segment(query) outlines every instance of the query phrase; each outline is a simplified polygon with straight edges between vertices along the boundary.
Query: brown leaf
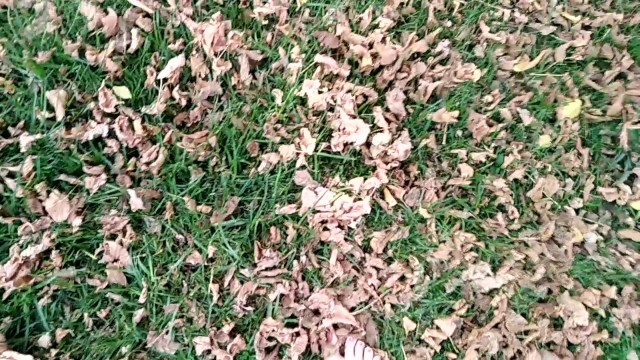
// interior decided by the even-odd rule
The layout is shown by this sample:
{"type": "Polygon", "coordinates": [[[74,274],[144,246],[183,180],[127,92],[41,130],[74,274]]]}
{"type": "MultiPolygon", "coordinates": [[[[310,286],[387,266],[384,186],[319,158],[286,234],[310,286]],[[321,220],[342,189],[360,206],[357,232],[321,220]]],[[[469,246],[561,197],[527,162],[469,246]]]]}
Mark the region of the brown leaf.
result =
{"type": "Polygon", "coordinates": [[[173,340],[173,338],[166,329],[163,333],[159,334],[155,331],[149,331],[147,336],[146,343],[146,348],[151,348],[161,353],[173,355],[181,348],[181,345],[173,340]]]}
{"type": "Polygon", "coordinates": [[[128,284],[126,277],[122,271],[122,270],[114,268],[108,268],[106,269],[107,279],[108,283],[113,284],[117,284],[123,286],[127,286],[128,284]]]}
{"type": "Polygon", "coordinates": [[[127,250],[123,246],[118,243],[114,241],[106,241],[103,245],[104,250],[103,255],[101,262],[120,268],[124,268],[132,265],[132,260],[127,250]]]}
{"type": "Polygon", "coordinates": [[[617,234],[620,238],[625,239],[631,240],[636,242],[640,242],[640,231],[638,231],[634,229],[622,229],[617,232],[617,234]]]}
{"type": "Polygon", "coordinates": [[[58,344],[65,338],[69,335],[73,336],[74,335],[72,330],[68,329],[57,328],[55,331],[55,339],[58,344]]]}
{"type": "Polygon", "coordinates": [[[143,287],[140,294],[137,302],[140,304],[144,304],[147,300],[148,294],[148,284],[143,279],[143,287]]]}
{"type": "Polygon", "coordinates": [[[326,31],[317,31],[313,33],[313,35],[323,47],[330,49],[335,49],[339,47],[340,43],[340,41],[338,37],[331,33],[326,31]]]}
{"type": "Polygon", "coordinates": [[[625,95],[626,94],[622,93],[621,94],[617,96],[612,104],[608,107],[606,115],[610,117],[615,117],[620,115],[624,106],[625,95]]]}
{"type": "Polygon", "coordinates": [[[103,83],[98,92],[98,104],[101,110],[107,113],[116,113],[116,106],[120,103],[114,95],[111,89],[107,88],[103,83]]]}
{"type": "Polygon", "coordinates": [[[39,337],[37,341],[37,345],[42,348],[47,349],[51,347],[52,343],[52,337],[50,333],[45,333],[39,337]]]}
{"type": "Polygon", "coordinates": [[[434,323],[447,337],[451,337],[454,333],[458,325],[459,320],[457,316],[454,316],[456,315],[445,318],[436,319],[435,318],[434,323]]]}
{"type": "Polygon", "coordinates": [[[100,19],[103,29],[104,34],[108,37],[111,37],[117,34],[119,30],[118,27],[118,16],[112,8],[107,8],[107,15],[100,19]]]}
{"type": "Polygon", "coordinates": [[[90,194],[93,194],[98,191],[101,187],[107,183],[107,179],[108,179],[107,175],[103,173],[104,174],[102,174],[98,176],[88,176],[84,178],[84,187],[89,190],[90,194]]]}
{"type": "Polygon", "coordinates": [[[129,206],[130,204],[131,211],[135,212],[141,210],[145,210],[144,200],[140,197],[139,197],[135,190],[131,189],[127,189],[127,192],[129,196],[129,206]]]}
{"type": "Polygon", "coordinates": [[[195,348],[195,352],[197,356],[201,355],[205,352],[213,350],[213,346],[211,340],[209,336],[196,336],[198,337],[194,337],[192,341],[195,348]]]}
{"type": "Polygon", "coordinates": [[[457,110],[453,111],[449,111],[448,112],[446,108],[442,108],[437,111],[431,114],[431,118],[433,122],[437,123],[450,124],[458,122],[459,111],[457,110]]]}
{"type": "Polygon", "coordinates": [[[68,94],[66,90],[59,88],[60,89],[50,90],[45,93],[47,99],[50,104],[54,109],[55,115],[57,121],[61,121],[65,116],[66,104],[68,100],[68,94]]]}
{"type": "Polygon", "coordinates": [[[185,263],[188,265],[195,266],[202,265],[203,263],[203,258],[201,254],[196,250],[193,250],[189,256],[185,259],[185,263]]]}
{"type": "Polygon", "coordinates": [[[53,190],[45,200],[43,203],[44,209],[54,222],[63,222],[68,220],[73,211],[68,195],[63,194],[56,190],[53,190]]]}
{"type": "Polygon", "coordinates": [[[0,360],[34,360],[34,357],[30,355],[26,355],[18,353],[18,352],[6,350],[7,351],[4,351],[0,352],[0,360]]]}
{"type": "Polygon", "coordinates": [[[402,119],[406,117],[407,113],[404,105],[404,101],[406,97],[403,91],[397,88],[395,88],[390,91],[386,93],[385,97],[386,101],[386,104],[390,111],[402,119]]]}
{"type": "Polygon", "coordinates": [[[148,314],[145,308],[140,308],[134,312],[132,319],[133,323],[136,324],[140,323],[148,314]]]}
{"type": "Polygon", "coordinates": [[[157,74],[156,80],[161,80],[163,79],[172,78],[182,70],[186,63],[186,59],[184,53],[176,56],[169,60],[164,68],[157,74]]]}
{"type": "Polygon", "coordinates": [[[581,326],[585,326],[589,325],[589,314],[585,306],[581,302],[576,300],[571,297],[568,291],[564,291],[558,298],[558,303],[561,307],[561,315],[565,322],[564,326],[568,328],[573,328],[581,326]]]}
{"type": "Polygon", "coordinates": [[[403,327],[405,331],[405,334],[408,334],[414,331],[417,327],[416,323],[407,317],[403,317],[402,322],[403,327]]]}
{"type": "Polygon", "coordinates": [[[524,72],[533,68],[543,59],[551,53],[551,49],[546,49],[542,51],[541,51],[537,57],[530,61],[524,60],[519,61],[518,63],[514,65],[512,70],[515,72],[524,72]]]}

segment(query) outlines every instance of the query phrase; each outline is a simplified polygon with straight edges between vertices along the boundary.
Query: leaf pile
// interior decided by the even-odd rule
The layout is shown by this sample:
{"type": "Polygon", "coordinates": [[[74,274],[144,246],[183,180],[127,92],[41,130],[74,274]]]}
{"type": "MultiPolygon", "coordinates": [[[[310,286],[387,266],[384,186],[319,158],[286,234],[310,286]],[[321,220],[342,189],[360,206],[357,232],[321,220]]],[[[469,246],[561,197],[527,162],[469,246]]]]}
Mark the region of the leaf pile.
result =
{"type": "MultiPolygon", "coordinates": [[[[606,350],[636,335],[640,324],[638,289],[640,274],[640,172],[637,139],[640,88],[637,40],[628,31],[640,27],[640,15],[613,8],[612,2],[539,2],[387,1],[376,5],[338,4],[321,10],[309,1],[242,1],[227,8],[214,2],[130,0],[124,4],[85,0],[69,5],[52,1],[0,0],[3,11],[23,18],[34,35],[55,38],[52,47],[34,54],[18,51],[10,38],[0,41],[0,86],[9,97],[22,89],[43,93],[27,119],[0,120],[0,168],[0,195],[9,199],[0,214],[9,243],[1,248],[0,285],[4,302],[26,293],[37,298],[37,306],[67,320],[44,325],[37,338],[18,341],[21,315],[2,310],[0,358],[27,359],[9,347],[46,357],[83,355],[73,343],[87,342],[91,331],[109,335],[125,320],[131,333],[111,357],[146,358],[146,352],[223,359],[298,359],[322,352],[328,334],[360,337],[388,358],[429,359],[438,356],[469,359],[496,357],[538,359],[606,357],[606,350]],[[90,309],[63,297],[74,289],[94,299],[90,309]],[[74,75],[68,66],[81,66],[88,75],[74,75]]],[[[89,345],[96,354],[103,345],[89,345]]]]}

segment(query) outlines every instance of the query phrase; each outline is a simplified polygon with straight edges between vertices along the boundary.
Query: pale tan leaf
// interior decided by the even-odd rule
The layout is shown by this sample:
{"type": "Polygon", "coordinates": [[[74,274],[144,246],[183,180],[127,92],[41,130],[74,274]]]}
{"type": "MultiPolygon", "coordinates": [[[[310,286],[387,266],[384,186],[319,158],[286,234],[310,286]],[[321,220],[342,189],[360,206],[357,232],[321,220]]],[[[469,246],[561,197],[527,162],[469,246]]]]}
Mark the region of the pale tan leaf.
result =
{"type": "Polygon", "coordinates": [[[141,210],[145,210],[144,202],[142,198],[138,196],[138,195],[135,190],[131,189],[127,189],[127,192],[129,196],[129,203],[131,210],[131,211],[135,212],[141,210]]]}
{"type": "Polygon", "coordinates": [[[405,334],[408,334],[414,331],[417,327],[416,323],[407,317],[403,317],[402,322],[403,327],[405,331],[405,334]]]}
{"type": "Polygon", "coordinates": [[[132,95],[128,87],[124,86],[114,86],[113,85],[112,90],[115,95],[121,99],[126,100],[131,99],[132,95]]]}
{"type": "Polygon", "coordinates": [[[54,109],[56,121],[61,121],[65,116],[66,108],[66,104],[68,100],[68,94],[66,90],[59,88],[61,89],[50,90],[45,93],[47,99],[50,104],[54,109]]]}
{"type": "Polygon", "coordinates": [[[52,337],[50,333],[45,333],[39,337],[37,341],[37,345],[42,348],[47,349],[51,347],[52,343],[52,337]]]}
{"type": "Polygon", "coordinates": [[[43,203],[46,213],[51,217],[54,222],[62,222],[67,221],[73,210],[68,196],[65,194],[63,194],[54,189],[43,203]]]}
{"type": "Polygon", "coordinates": [[[136,324],[140,323],[147,315],[148,314],[145,308],[140,308],[134,312],[132,319],[133,323],[136,324]]]}
{"type": "Polygon", "coordinates": [[[146,348],[152,348],[157,351],[161,353],[173,355],[180,349],[181,345],[173,340],[173,337],[166,331],[158,335],[156,331],[149,331],[147,336],[146,343],[146,348]]]}
{"type": "Polygon", "coordinates": [[[195,352],[198,356],[203,354],[203,353],[207,351],[211,351],[213,349],[211,340],[209,336],[196,336],[198,337],[194,337],[192,341],[195,348],[195,352]]]}
{"type": "Polygon", "coordinates": [[[523,60],[514,65],[512,70],[515,72],[524,72],[533,68],[539,64],[543,59],[551,53],[551,49],[546,49],[542,51],[541,51],[537,57],[530,61],[523,60]]]}
{"type": "Polygon", "coordinates": [[[189,256],[185,259],[185,263],[188,265],[195,266],[202,265],[203,263],[203,258],[201,254],[196,250],[193,250],[189,256]]]}
{"type": "Polygon", "coordinates": [[[617,231],[617,234],[620,238],[625,239],[631,240],[636,242],[640,242],[640,231],[638,231],[634,229],[625,229],[617,231]]]}
{"type": "Polygon", "coordinates": [[[186,59],[184,54],[181,54],[175,57],[174,57],[168,61],[166,65],[158,74],[156,78],[158,80],[166,79],[175,75],[173,74],[179,73],[186,64],[186,59]]]}

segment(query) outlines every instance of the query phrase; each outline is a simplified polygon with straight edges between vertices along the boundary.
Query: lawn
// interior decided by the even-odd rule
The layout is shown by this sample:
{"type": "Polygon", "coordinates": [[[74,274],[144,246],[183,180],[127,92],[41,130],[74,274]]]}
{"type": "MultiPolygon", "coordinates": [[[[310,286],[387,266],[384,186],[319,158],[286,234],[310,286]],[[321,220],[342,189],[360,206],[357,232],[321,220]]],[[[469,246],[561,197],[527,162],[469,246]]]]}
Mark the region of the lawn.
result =
{"type": "Polygon", "coordinates": [[[387,359],[637,359],[640,343],[640,5],[634,1],[327,0],[207,1],[173,0],[0,0],[0,337],[0,359],[45,358],[76,359],[321,359],[326,333],[360,337],[387,359]]]}

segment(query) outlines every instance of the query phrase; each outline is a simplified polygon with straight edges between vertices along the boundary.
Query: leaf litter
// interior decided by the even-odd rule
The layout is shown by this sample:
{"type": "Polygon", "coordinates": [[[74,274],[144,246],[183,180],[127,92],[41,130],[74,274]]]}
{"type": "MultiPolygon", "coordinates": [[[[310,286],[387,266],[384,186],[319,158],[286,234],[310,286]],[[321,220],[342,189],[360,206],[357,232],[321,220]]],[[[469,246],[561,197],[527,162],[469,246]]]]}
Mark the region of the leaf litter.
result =
{"type": "MultiPolygon", "coordinates": [[[[617,267],[636,277],[639,270],[637,216],[640,198],[640,168],[631,166],[621,178],[595,171],[596,150],[582,133],[599,122],[620,124],[610,146],[623,148],[632,164],[639,158],[630,133],[638,128],[639,68],[630,55],[630,38],[621,31],[621,22],[640,23],[639,17],[611,10],[610,4],[503,3],[470,24],[461,15],[471,3],[424,2],[420,5],[396,0],[360,13],[350,5],[328,11],[318,31],[304,2],[240,2],[249,22],[265,28],[267,46],[288,38],[291,47],[278,46],[276,59],[234,20],[217,11],[205,18],[196,15],[203,4],[129,0],[130,8],[119,12],[100,2],[81,1],[77,7],[89,32],[101,33],[106,43],[94,46],[89,39],[66,39],[63,18],[53,2],[0,1],[0,8],[32,8],[35,16],[28,27],[36,33],[57,33],[64,38],[64,48],[39,53],[33,62],[46,65],[58,51],[101,70],[104,76],[96,94],[83,94],[74,83],[44,91],[47,105],[37,111],[63,125],[50,134],[30,133],[26,122],[3,129],[0,146],[30,154],[21,162],[0,165],[0,193],[24,199],[26,214],[2,217],[2,223],[20,223],[0,270],[3,301],[36,284],[41,288],[39,304],[46,306],[61,288],[46,279],[53,274],[90,285],[114,303],[137,302],[127,318],[147,333],[144,348],[171,356],[193,346],[196,355],[227,360],[248,352],[258,359],[298,358],[323,352],[328,334],[358,337],[379,348],[383,319],[392,319],[404,332],[402,354],[408,359],[432,358],[439,353],[451,358],[606,358],[605,347],[634,332],[640,322],[636,281],[620,286],[600,281],[585,283],[572,276],[571,266],[585,257],[606,268],[617,267]],[[164,170],[177,164],[176,153],[221,172],[227,136],[210,129],[226,115],[215,110],[217,101],[227,102],[236,95],[244,101],[243,114],[273,98],[274,110],[260,127],[249,116],[230,120],[241,131],[258,127],[261,135],[247,143],[246,178],[260,178],[293,166],[295,197],[281,197],[266,237],[250,239],[254,259],[225,268],[224,275],[209,279],[210,306],[232,305],[226,317],[214,325],[205,320],[200,299],[191,299],[187,315],[177,303],[164,304],[162,312],[172,320],[161,324],[150,322],[156,279],[146,279],[133,301],[122,291],[138,282],[135,268],[141,260],[140,244],[164,233],[181,212],[204,217],[197,225],[223,230],[257,205],[253,195],[229,194],[216,201],[158,189],[155,181],[167,176],[164,170]],[[97,165],[93,156],[82,156],[82,173],[42,181],[35,143],[52,136],[61,151],[85,144],[98,145],[109,164],[97,165]],[[75,234],[94,228],[104,239],[91,255],[103,272],[89,276],[61,266],[65,257],[57,245],[58,229],[75,234]],[[431,296],[430,288],[448,273],[459,274],[445,281],[447,312],[426,320],[405,312],[431,296]],[[154,52],[145,68],[144,90],[125,84],[128,59],[150,47],[154,52]],[[318,156],[352,157],[366,172],[358,175],[317,168],[318,156]],[[119,203],[94,218],[86,201],[96,196],[111,196],[119,190],[119,203]],[[150,39],[156,17],[167,20],[168,48],[158,48],[150,39]],[[542,299],[524,312],[516,310],[518,293],[533,290],[542,299]],[[420,11],[428,14],[418,31],[407,31],[402,22],[420,11]],[[245,316],[259,316],[251,334],[237,324],[245,316]],[[585,63],[576,77],[559,69],[571,62],[585,63]],[[380,229],[373,220],[381,212],[393,218],[393,224],[380,229]],[[454,96],[475,86],[483,89],[478,96],[461,100],[454,96]],[[607,28],[613,44],[593,41],[598,30],[607,28]],[[417,237],[423,245],[421,252],[401,253],[417,237]],[[459,208],[450,199],[472,199],[473,207],[459,208]],[[183,333],[187,320],[200,334],[189,338],[183,333]],[[278,311],[259,311],[262,302],[278,303],[278,311]],[[412,125],[417,117],[429,130],[426,136],[412,125]],[[273,77],[282,77],[286,85],[264,86],[273,77]],[[81,119],[69,119],[79,106],[87,110],[81,119]],[[535,109],[541,100],[556,117],[535,109]],[[295,113],[296,123],[283,121],[283,112],[295,113]],[[295,240],[303,234],[311,239],[302,246],[295,240]],[[514,129],[534,135],[524,141],[514,129]],[[138,227],[138,216],[144,216],[146,228],[138,227]],[[312,285],[309,270],[320,274],[312,285]],[[606,95],[600,105],[593,92],[606,95]],[[487,251],[494,251],[498,259],[487,259],[487,251]],[[605,59],[606,69],[592,59],[605,59]]],[[[173,234],[182,259],[166,271],[192,272],[215,267],[220,249],[188,234],[173,234]]],[[[82,336],[60,327],[34,340],[44,350],[82,336]]],[[[32,358],[10,350],[0,336],[0,358],[32,358]]],[[[98,324],[114,316],[109,305],[94,313],[98,324]]],[[[2,52],[2,77],[14,71],[2,52]]],[[[84,327],[94,327],[94,315],[83,313],[84,327]]],[[[382,348],[378,352],[387,359],[399,351],[382,348]]],[[[190,168],[192,182],[206,170],[190,168]]],[[[198,285],[184,282],[184,291],[198,285]]]]}

